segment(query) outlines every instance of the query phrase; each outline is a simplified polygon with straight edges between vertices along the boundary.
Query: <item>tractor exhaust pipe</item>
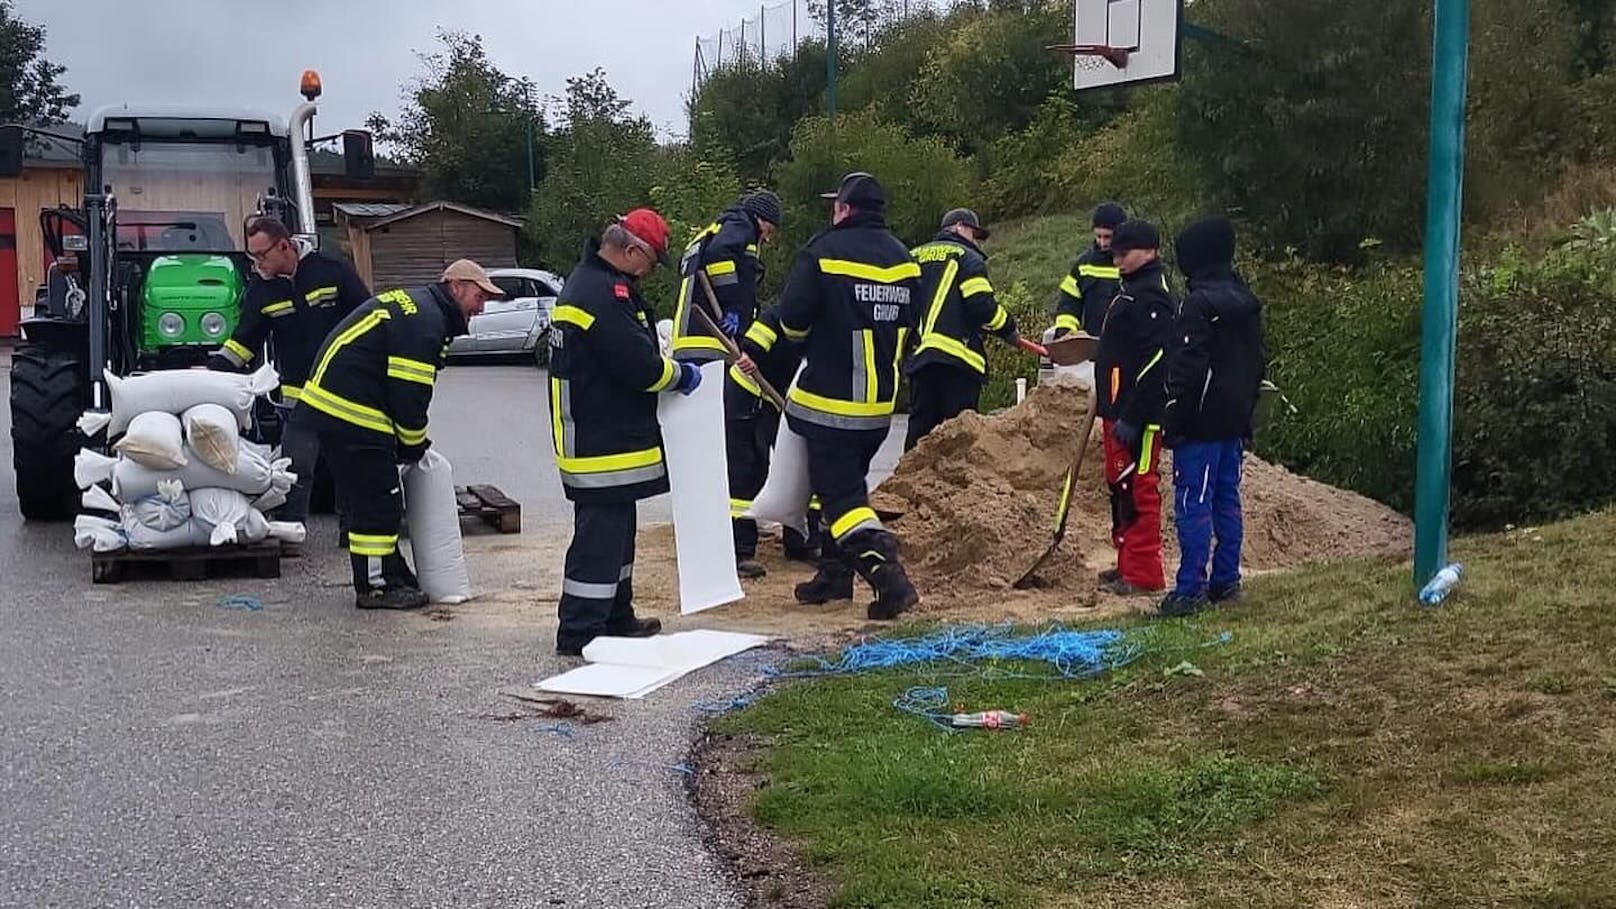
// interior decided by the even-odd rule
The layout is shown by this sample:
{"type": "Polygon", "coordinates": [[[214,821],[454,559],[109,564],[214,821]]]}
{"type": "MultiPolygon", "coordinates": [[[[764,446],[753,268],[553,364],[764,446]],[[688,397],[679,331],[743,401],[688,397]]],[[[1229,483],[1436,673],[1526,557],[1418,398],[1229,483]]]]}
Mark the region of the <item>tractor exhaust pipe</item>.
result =
{"type": "Polygon", "coordinates": [[[317,111],[317,106],[312,99],[295,108],[289,123],[294,201],[297,211],[297,235],[318,246],[313,195],[312,177],[307,148],[308,126],[317,111]]]}

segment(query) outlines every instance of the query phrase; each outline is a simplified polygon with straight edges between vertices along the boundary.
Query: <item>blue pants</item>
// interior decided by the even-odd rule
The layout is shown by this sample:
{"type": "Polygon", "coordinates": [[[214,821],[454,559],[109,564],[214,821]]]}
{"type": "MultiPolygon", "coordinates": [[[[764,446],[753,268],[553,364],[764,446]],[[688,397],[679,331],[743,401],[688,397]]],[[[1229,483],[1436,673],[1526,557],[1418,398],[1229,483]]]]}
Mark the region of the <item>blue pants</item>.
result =
{"type": "Polygon", "coordinates": [[[1207,562],[1211,556],[1211,585],[1215,588],[1229,587],[1239,582],[1243,524],[1239,489],[1243,446],[1241,439],[1181,443],[1173,449],[1175,521],[1180,550],[1180,562],[1174,593],[1194,598],[1208,591],[1207,562]],[[1211,551],[1214,533],[1217,541],[1215,552],[1211,551]]]}

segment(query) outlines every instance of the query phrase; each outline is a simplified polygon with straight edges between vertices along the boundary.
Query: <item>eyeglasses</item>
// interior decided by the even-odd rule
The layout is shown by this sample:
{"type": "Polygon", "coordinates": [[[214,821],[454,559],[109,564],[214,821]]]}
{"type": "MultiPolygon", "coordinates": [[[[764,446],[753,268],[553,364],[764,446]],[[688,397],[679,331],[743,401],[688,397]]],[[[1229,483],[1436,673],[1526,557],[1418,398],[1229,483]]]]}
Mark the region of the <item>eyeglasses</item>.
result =
{"type": "Polygon", "coordinates": [[[261,262],[279,249],[285,240],[277,240],[266,248],[260,251],[254,251],[249,246],[246,250],[246,254],[253,262],[261,262]]]}

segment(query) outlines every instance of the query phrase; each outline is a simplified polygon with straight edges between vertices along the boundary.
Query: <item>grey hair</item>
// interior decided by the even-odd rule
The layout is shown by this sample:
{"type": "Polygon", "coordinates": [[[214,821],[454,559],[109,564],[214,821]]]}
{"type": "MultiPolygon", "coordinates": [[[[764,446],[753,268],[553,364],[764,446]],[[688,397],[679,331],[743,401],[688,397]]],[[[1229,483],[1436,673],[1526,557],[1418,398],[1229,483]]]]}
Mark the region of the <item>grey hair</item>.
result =
{"type": "Polygon", "coordinates": [[[647,248],[645,243],[620,224],[614,223],[606,226],[602,233],[601,240],[602,245],[622,250],[626,250],[632,247],[647,248]]]}

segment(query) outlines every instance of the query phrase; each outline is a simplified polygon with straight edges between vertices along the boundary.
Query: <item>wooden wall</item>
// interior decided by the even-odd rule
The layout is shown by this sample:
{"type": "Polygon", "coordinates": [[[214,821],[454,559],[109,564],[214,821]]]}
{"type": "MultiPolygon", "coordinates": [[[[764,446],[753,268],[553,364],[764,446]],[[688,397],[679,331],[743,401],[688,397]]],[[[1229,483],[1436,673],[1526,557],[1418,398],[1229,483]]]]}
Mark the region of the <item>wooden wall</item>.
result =
{"type": "Polygon", "coordinates": [[[487,268],[516,266],[517,229],[505,224],[449,210],[440,210],[420,215],[367,231],[364,240],[354,244],[354,262],[367,261],[359,269],[376,292],[391,288],[417,286],[434,282],[448,263],[460,258],[470,258],[487,268]]]}
{"type": "Polygon", "coordinates": [[[83,201],[83,172],[76,166],[64,168],[26,168],[18,178],[0,179],[0,208],[15,209],[18,268],[18,301],[31,305],[37,287],[44,282],[44,244],[39,222],[39,212],[65,204],[76,209],[83,201]]]}

